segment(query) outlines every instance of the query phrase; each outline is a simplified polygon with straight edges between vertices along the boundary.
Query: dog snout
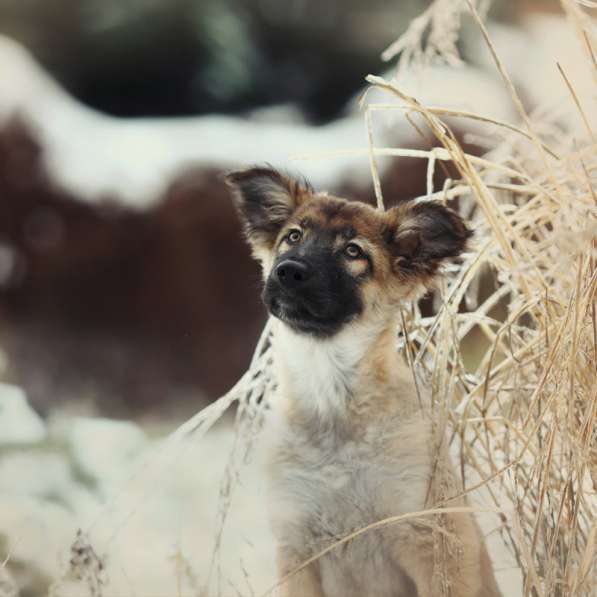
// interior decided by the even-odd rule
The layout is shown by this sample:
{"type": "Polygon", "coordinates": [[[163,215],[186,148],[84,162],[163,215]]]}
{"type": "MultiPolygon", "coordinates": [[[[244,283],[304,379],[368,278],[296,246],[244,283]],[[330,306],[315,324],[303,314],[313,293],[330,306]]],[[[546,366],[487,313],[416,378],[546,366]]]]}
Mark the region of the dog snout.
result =
{"type": "Polygon", "coordinates": [[[312,276],[312,270],[306,263],[295,260],[287,259],[278,264],[275,269],[275,276],[278,282],[284,287],[288,289],[297,289],[306,283],[312,276]]]}

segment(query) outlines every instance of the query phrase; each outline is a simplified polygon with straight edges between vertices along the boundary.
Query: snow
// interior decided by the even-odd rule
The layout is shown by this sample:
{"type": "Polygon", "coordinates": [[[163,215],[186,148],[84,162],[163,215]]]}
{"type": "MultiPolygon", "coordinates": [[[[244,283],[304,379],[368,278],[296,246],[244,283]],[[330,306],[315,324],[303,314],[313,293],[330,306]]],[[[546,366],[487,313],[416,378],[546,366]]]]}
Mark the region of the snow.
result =
{"type": "MultiPolygon", "coordinates": [[[[17,114],[32,127],[42,144],[46,166],[57,185],[83,201],[98,202],[109,197],[135,209],[154,206],[178,172],[190,166],[225,169],[266,162],[305,174],[320,189],[330,188],[341,179],[346,182],[369,181],[367,153],[346,151],[367,148],[367,138],[363,115],[357,111],[355,100],[344,117],[323,126],[311,126],[303,122],[292,107],[280,106],[255,111],[246,118],[214,115],[198,117],[121,119],[105,115],[80,104],[51,79],[24,48],[9,38],[0,36],[0,123],[17,114]],[[333,157],[305,160],[295,159],[302,154],[327,154],[341,152],[333,157]]],[[[548,101],[566,111],[565,122],[578,127],[580,119],[566,86],[556,67],[556,61],[560,62],[587,110],[595,109],[594,99],[588,90],[592,80],[580,65],[589,61],[579,59],[581,47],[563,18],[535,16],[525,23],[524,31],[504,26],[493,26],[491,33],[497,49],[513,79],[519,84],[522,95],[534,105],[548,101]]],[[[482,41],[477,39],[473,51],[479,64],[460,68],[433,66],[418,72],[401,75],[397,80],[401,88],[428,105],[477,111],[484,115],[516,123],[518,119],[509,96],[482,41]]],[[[396,147],[418,139],[400,110],[390,117],[386,111],[376,127],[376,143],[390,142],[396,147]]],[[[376,91],[367,97],[370,102],[395,103],[390,96],[376,91]]],[[[458,123],[477,135],[485,130],[478,124],[460,119],[458,123]]]]}
{"type": "MultiPolygon", "coordinates": [[[[0,450],[0,544],[10,558],[7,569],[24,594],[46,594],[48,582],[58,580],[59,595],[81,597],[90,594],[84,585],[64,578],[78,527],[83,529],[86,540],[106,566],[105,579],[109,582],[104,593],[114,597],[129,597],[133,595],[197,595],[208,579],[218,525],[218,513],[228,497],[231,501],[222,537],[220,556],[212,570],[211,587],[221,586],[222,595],[247,594],[262,594],[276,582],[275,545],[268,521],[264,471],[266,441],[261,437],[251,460],[233,475],[233,492],[219,495],[235,436],[229,419],[223,421],[198,443],[192,436],[181,436],[177,442],[151,438],[132,422],[63,417],[50,423],[48,438],[17,452],[0,450]]],[[[506,595],[515,595],[521,579],[495,532],[488,542],[500,584],[506,595]]],[[[488,534],[497,522],[488,516],[480,521],[488,534]]]]}
{"type": "Polygon", "coordinates": [[[29,405],[25,394],[21,388],[0,382],[0,447],[13,445],[33,443],[43,440],[46,436],[45,425],[39,416],[29,405]]]}
{"type": "MultiPolygon", "coordinates": [[[[256,163],[269,162],[284,169],[298,170],[309,178],[317,188],[327,189],[339,181],[368,181],[370,175],[366,152],[352,153],[346,151],[367,148],[367,137],[363,116],[353,107],[346,116],[323,126],[311,126],[302,122],[286,107],[256,112],[247,118],[212,115],[202,117],[121,119],[108,116],[81,105],[56,84],[41,68],[26,50],[10,39],[0,36],[0,122],[18,114],[37,134],[44,150],[45,164],[57,185],[84,201],[95,202],[111,197],[130,207],[147,208],[155,205],[175,175],[183,169],[195,165],[225,169],[256,163]],[[296,160],[302,154],[325,154],[338,151],[342,154],[326,159],[296,160]]],[[[433,67],[404,81],[407,89],[422,96],[433,105],[471,109],[481,100],[490,114],[506,119],[512,114],[505,94],[489,76],[474,68],[452,71],[444,67],[433,67]],[[462,100],[462,89],[476,89],[476,95],[467,94],[462,100]]],[[[416,139],[416,135],[402,114],[397,114],[387,124],[377,127],[376,142],[404,143],[416,139]]]]}
{"type": "MultiPolygon", "coordinates": [[[[570,22],[560,16],[551,14],[537,14],[525,19],[521,26],[523,31],[502,25],[492,25],[489,32],[500,58],[522,97],[531,108],[553,109],[560,112],[562,123],[567,129],[577,129],[583,126],[580,116],[564,79],[558,68],[558,63],[566,75],[579,98],[584,111],[591,115],[590,120],[594,121],[597,117],[597,103],[595,99],[594,72],[591,72],[592,61],[587,58],[586,49],[570,22]]],[[[495,70],[495,65],[485,45],[474,54],[482,67],[495,70]]],[[[597,33],[595,22],[587,19],[586,26],[593,27],[593,33],[597,33]]]]}

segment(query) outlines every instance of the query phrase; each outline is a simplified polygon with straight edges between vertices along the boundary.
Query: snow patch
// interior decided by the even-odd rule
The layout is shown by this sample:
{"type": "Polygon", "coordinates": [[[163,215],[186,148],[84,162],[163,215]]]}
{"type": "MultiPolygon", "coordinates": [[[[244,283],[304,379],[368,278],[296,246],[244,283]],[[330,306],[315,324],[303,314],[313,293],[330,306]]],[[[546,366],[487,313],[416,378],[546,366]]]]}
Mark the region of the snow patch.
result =
{"type": "Polygon", "coordinates": [[[0,448],[7,445],[36,443],[44,440],[46,436],[46,428],[41,418],[29,405],[24,391],[16,386],[0,383],[0,448]]]}

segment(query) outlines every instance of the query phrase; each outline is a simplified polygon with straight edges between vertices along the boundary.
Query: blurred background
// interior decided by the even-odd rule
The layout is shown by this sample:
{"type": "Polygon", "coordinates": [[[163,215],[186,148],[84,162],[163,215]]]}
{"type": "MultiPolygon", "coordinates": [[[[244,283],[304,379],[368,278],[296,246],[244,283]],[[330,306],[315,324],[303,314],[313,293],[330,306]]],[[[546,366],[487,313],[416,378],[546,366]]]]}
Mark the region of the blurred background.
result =
{"type": "MultiPolygon", "coordinates": [[[[228,193],[218,176],[221,171],[263,160],[314,176],[314,182],[334,191],[370,201],[373,195],[364,158],[356,168],[345,159],[315,164],[288,161],[293,153],[364,147],[364,129],[354,101],[363,87],[365,74],[387,70],[378,56],[429,3],[417,0],[200,0],[1,0],[0,9],[0,123],[0,376],[24,388],[35,409],[45,416],[56,403],[118,417],[164,416],[181,418],[222,393],[244,372],[265,316],[259,301],[259,273],[242,241],[228,193]]],[[[384,188],[390,202],[424,193],[425,163],[405,160],[384,170],[384,188]]],[[[512,26],[530,13],[558,8],[556,2],[505,0],[493,3],[491,22],[512,26]]],[[[396,124],[393,141],[426,146],[412,129],[396,124]]],[[[451,78],[432,77],[437,104],[450,95],[451,78]]],[[[465,58],[474,63],[476,51],[467,52],[466,41],[460,44],[465,58]]],[[[474,27],[465,20],[463,40],[473,35],[474,27]]]]}
{"type": "MultiPolygon", "coordinates": [[[[249,256],[222,172],[263,162],[307,176],[316,188],[373,203],[364,118],[357,105],[367,73],[394,75],[395,65],[382,63],[380,55],[430,3],[417,0],[0,0],[0,596],[43,596],[62,571],[77,527],[103,529],[109,536],[111,562],[122,569],[122,586],[138,588],[109,592],[109,597],[197,595],[195,575],[205,573],[220,510],[218,492],[234,435],[228,420],[208,435],[197,453],[186,444],[172,448],[170,466],[139,484],[142,503],[150,492],[156,506],[143,519],[106,519],[106,502],[171,429],[227,391],[246,370],[267,314],[260,302],[260,272],[249,256]],[[116,534],[121,541],[120,553],[113,547],[116,534]]],[[[576,47],[557,2],[549,0],[496,0],[491,7],[487,25],[500,55],[529,112],[547,100],[556,106],[569,93],[555,66],[557,58],[573,79],[576,47]]],[[[519,117],[472,20],[464,16],[458,46],[464,62],[458,69],[435,63],[398,74],[400,87],[429,105],[463,109],[515,123],[519,117]]],[[[273,582],[272,547],[256,472],[251,473],[232,518],[229,542],[223,549],[232,575],[243,584],[248,569],[253,586],[262,591],[273,582]]],[[[382,186],[387,206],[426,193],[427,162],[421,158],[379,159],[382,186]]],[[[430,149],[433,139],[397,110],[373,122],[377,145],[430,149]]],[[[482,154],[493,149],[500,132],[460,118],[449,123],[468,152],[482,154]]],[[[432,180],[437,191],[455,173],[449,164],[438,164],[432,180]]],[[[473,364],[480,356],[472,333],[466,353],[473,364]]],[[[515,595],[520,583],[517,576],[504,594],[515,595]]],[[[425,298],[421,309],[431,314],[432,298],[425,298]]],[[[369,101],[390,101],[370,94],[369,101]]]]}

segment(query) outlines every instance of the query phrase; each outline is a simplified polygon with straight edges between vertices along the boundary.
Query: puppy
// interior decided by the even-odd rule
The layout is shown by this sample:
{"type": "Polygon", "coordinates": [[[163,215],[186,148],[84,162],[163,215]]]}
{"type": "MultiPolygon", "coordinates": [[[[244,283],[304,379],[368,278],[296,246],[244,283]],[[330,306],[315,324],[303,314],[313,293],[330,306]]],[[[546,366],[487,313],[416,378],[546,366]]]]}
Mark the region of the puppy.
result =
{"type": "MultiPolygon", "coordinates": [[[[367,205],[314,192],[309,185],[268,168],[254,168],[228,174],[252,253],[262,264],[265,283],[262,298],[275,320],[272,339],[278,387],[274,408],[282,417],[276,426],[277,444],[270,457],[271,521],[278,544],[278,572],[281,580],[314,555],[346,535],[379,520],[433,508],[442,497],[457,496],[461,491],[442,443],[433,436],[433,420],[428,397],[418,395],[409,370],[396,354],[397,315],[401,302],[419,296],[429,286],[443,261],[461,254],[471,233],[456,213],[436,203],[407,203],[383,213],[367,205]]],[[[420,516],[371,530],[332,550],[285,580],[280,590],[287,597],[497,597],[499,593],[480,531],[471,513],[444,513],[441,528],[433,516],[420,516]]],[[[467,506],[464,498],[441,502],[441,506],[467,506]]]]}

